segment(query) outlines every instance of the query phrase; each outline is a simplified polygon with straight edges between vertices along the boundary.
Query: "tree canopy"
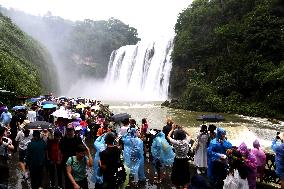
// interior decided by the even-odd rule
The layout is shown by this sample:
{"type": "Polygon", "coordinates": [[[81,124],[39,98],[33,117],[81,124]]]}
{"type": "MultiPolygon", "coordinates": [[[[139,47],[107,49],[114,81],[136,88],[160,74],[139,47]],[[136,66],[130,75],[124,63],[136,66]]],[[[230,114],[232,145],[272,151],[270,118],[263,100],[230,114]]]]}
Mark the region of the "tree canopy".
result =
{"type": "Polygon", "coordinates": [[[200,111],[210,111],[233,112],[241,113],[251,115],[283,117],[284,95],[284,16],[283,1],[279,0],[196,0],[179,15],[175,28],[176,33],[174,50],[172,54],[173,66],[171,77],[170,89],[171,93],[174,98],[180,98],[180,102],[177,106],[188,109],[200,111]]]}

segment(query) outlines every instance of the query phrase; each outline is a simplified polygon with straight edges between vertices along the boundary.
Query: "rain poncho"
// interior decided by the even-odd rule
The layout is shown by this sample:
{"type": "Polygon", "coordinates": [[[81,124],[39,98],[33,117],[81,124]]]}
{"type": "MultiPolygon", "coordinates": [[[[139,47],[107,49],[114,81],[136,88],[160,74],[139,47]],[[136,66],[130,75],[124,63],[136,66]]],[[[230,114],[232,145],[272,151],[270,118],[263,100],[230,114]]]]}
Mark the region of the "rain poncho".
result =
{"type": "Polygon", "coordinates": [[[165,134],[163,132],[159,132],[153,140],[152,146],[151,147],[151,152],[153,157],[153,161],[154,165],[158,160],[161,164],[161,166],[168,166],[172,165],[174,161],[175,153],[174,153],[171,145],[169,145],[169,144],[165,138],[165,134]]]}
{"type": "Polygon", "coordinates": [[[281,142],[275,139],[276,140],[273,140],[272,144],[272,148],[276,155],[275,156],[275,161],[276,169],[275,171],[277,175],[282,179],[280,180],[284,180],[284,160],[283,162],[284,156],[284,143],[281,142]]]}
{"type": "MultiPolygon", "coordinates": [[[[222,140],[222,136],[226,134],[226,131],[222,128],[217,128],[217,132],[216,137],[215,139],[211,140],[208,148],[208,168],[207,173],[209,178],[212,183],[215,183],[219,181],[218,178],[219,180],[220,175],[218,175],[219,173],[215,171],[213,175],[213,163],[216,161],[220,161],[220,158],[222,154],[226,154],[226,150],[232,148],[232,144],[228,141],[225,139],[222,140]],[[221,142],[222,141],[222,144],[221,142]]],[[[220,174],[222,172],[221,170],[220,174]]]]}
{"type": "Polygon", "coordinates": [[[124,152],[123,150],[124,163],[129,169],[130,167],[130,174],[134,175],[134,179],[136,182],[136,179],[143,180],[145,180],[144,165],[144,159],[143,142],[141,139],[136,136],[136,130],[137,129],[133,128],[129,130],[128,134],[124,135],[122,138],[122,140],[124,144],[124,152]]]}
{"type": "Polygon", "coordinates": [[[106,149],[105,138],[105,134],[96,139],[94,143],[94,147],[96,151],[96,152],[93,159],[94,159],[93,173],[92,178],[92,182],[95,183],[102,184],[103,182],[103,177],[101,173],[99,171],[99,162],[100,158],[99,153],[106,149]]]}
{"type": "Polygon", "coordinates": [[[257,177],[261,178],[262,180],[262,176],[263,178],[266,162],[266,155],[262,149],[260,149],[260,145],[258,141],[259,140],[255,140],[253,143],[253,145],[254,149],[252,149],[252,153],[255,155],[257,164],[257,177]]]}
{"type": "Polygon", "coordinates": [[[257,164],[256,159],[254,155],[247,147],[245,143],[242,143],[239,147],[238,149],[244,157],[245,159],[245,163],[249,170],[248,171],[248,176],[247,178],[249,186],[250,189],[255,189],[256,187],[256,182],[257,164]]]}

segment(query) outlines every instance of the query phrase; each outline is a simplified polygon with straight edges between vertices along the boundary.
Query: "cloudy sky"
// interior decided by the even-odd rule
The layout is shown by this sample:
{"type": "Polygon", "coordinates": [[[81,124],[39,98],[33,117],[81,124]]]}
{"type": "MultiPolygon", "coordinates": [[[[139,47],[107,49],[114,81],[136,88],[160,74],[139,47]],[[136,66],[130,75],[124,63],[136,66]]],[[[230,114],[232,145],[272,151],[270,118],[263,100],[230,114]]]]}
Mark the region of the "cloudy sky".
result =
{"type": "Polygon", "coordinates": [[[96,20],[109,19],[107,18],[114,17],[120,19],[125,23],[138,29],[139,37],[151,39],[160,36],[166,36],[173,34],[173,27],[176,22],[178,14],[190,4],[192,0],[0,0],[0,5],[8,8],[10,7],[36,15],[43,15],[50,11],[53,15],[58,16],[75,21],[76,20],[82,20],[86,18],[96,20]]]}

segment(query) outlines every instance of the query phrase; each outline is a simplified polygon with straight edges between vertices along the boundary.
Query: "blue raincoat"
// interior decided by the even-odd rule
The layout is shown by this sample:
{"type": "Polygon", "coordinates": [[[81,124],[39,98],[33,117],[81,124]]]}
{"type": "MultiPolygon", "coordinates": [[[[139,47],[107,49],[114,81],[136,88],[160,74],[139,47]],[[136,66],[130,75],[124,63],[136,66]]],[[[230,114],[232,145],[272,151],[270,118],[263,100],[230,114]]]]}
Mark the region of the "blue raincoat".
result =
{"type": "Polygon", "coordinates": [[[91,179],[93,183],[103,184],[103,177],[101,173],[99,171],[99,159],[100,161],[99,153],[105,150],[107,146],[105,143],[105,135],[107,134],[103,134],[95,140],[94,145],[94,149],[95,147],[96,152],[93,159],[94,159],[93,174],[91,179]]]}
{"type": "Polygon", "coordinates": [[[284,143],[282,142],[278,142],[278,140],[274,139],[276,140],[273,140],[272,144],[272,148],[275,153],[276,153],[275,158],[276,169],[275,171],[277,175],[282,179],[280,180],[284,180],[284,160],[283,162],[284,156],[284,143]]]}
{"type": "Polygon", "coordinates": [[[228,141],[225,139],[223,139],[223,144],[221,143],[222,135],[226,135],[226,131],[222,128],[217,128],[217,131],[216,138],[212,140],[211,141],[208,148],[208,167],[207,174],[209,178],[212,183],[215,183],[215,178],[218,178],[217,172],[213,173],[213,162],[215,161],[219,161],[222,154],[226,154],[226,150],[232,148],[232,144],[228,141]]]}
{"type": "Polygon", "coordinates": [[[144,158],[143,141],[139,138],[136,135],[136,130],[135,128],[131,128],[127,134],[122,137],[122,140],[124,144],[124,152],[123,150],[124,163],[130,170],[130,174],[138,176],[138,179],[141,180],[145,180],[144,165],[144,158]]]}
{"type": "Polygon", "coordinates": [[[172,147],[165,138],[165,134],[163,132],[159,132],[153,140],[152,146],[151,147],[151,151],[153,158],[153,163],[155,164],[156,160],[160,162],[162,166],[169,166],[173,164],[174,160],[175,154],[173,151],[172,147]]]}

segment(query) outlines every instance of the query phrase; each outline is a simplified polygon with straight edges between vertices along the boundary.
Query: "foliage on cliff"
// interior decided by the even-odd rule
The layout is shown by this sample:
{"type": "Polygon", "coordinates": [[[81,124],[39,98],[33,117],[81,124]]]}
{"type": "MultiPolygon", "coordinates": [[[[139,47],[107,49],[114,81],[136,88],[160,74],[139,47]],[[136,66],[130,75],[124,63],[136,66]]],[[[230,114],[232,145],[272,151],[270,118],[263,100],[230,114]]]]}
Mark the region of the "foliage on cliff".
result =
{"type": "Polygon", "coordinates": [[[57,79],[52,75],[54,74],[51,68],[49,67],[47,62],[51,60],[48,54],[44,48],[36,41],[27,35],[18,28],[9,18],[4,16],[0,12],[0,66],[1,70],[0,75],[0,86],[1,88],[15,92],[16,95],[21,96],[35,96],[47,92],[52,92],[55,86],[51,85],[53,79],[57,79]]]}
{"type": "Polygon", "coordinates": [[[131,45],[136,44],[139,40],[137,30],[115,18],[111,18],[107,20],[96,21],[88,19],[74,22],[57,16],[53,16],[50,12],[43,16],[35,16],[19,11],[2,7],[1,10],[4,14],[8,16],[27,33],[42,43],[48,48],[56,62],[57,66],[63,67],[63,70],[73,77],[79,73],[81,75],[95,77],[104,77],[106,73],[111,52],[125,45],[131,45]]]}
{"type": "Polygon", "coordinates": [[[171,77],[170,90],[173,98],[179,98],[179,102],[176,106],[182,108],[200,111],[208,111],[233,112],[256,116],[274,116],[283,117],[284,111],[284,7],[282,0],[195,0],[191,5],[180,14],[175,27],[176,34],[174,50],[172,54],[173,66],[171,77]]]}

